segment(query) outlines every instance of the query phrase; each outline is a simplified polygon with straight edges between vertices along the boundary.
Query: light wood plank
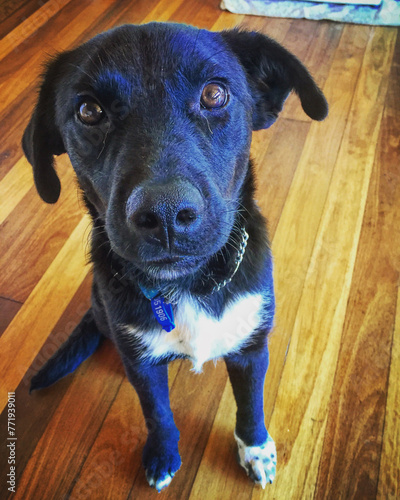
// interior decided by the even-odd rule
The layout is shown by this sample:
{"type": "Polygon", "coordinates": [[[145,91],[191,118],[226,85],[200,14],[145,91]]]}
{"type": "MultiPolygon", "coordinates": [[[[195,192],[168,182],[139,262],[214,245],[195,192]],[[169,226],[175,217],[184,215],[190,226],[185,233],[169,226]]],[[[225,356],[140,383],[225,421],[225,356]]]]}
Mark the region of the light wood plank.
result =
{"type": "Polygon", "coordinates": [[[221,498],[223,493],[224,498],[245,500],[250,499],[253,485],[237,462],[236,457],[237,451],[233,433],[235,428],[236,406],[231,386],[228,382],[225,387],[204,454],[189,497],[192,500],[201,500],[205,498],[204,492],[207,492],[207,498],[221,498]]]}
{"type": "Polygon", "coordinates": [[[30,165],[24,156],[23,156],[0,182],[0,225],[4,222],[33,185],[33,178],[30,165]]]}
{"type": "MultiPolygon", "coordinates": [[[[278,436],[278,455],[281,465],[275,482],[268,493],[278,498],[312,498],[314,494],[328,413],[328,408],[341,343],[343,326],[366,201],[382,114],[383,104],[386,94],[388,76],[396,35],[395,30],[387,31],[378,28],[374,31],[367,48],[344,136],[337,160],[302,294],[285,365],[270,426],[272,436],[278,436]],[[376,50],[384,45],[385,50],[376,50]]],[[[255,491],[252,498],[262,498],[261,493],[255,491]]]]}
{"type": "Polygon", "coordinates": [[[2,353],[0,360],[0,373],[2,373],[2,390],[0,396],[0,412],[7,402],[7,391],[14,391],[42,345],[88,272],[90,267],[86,264],[84,245],[88,226],[90,222],[86,215],[77,226],[61,250],[0,339],[0,349],[2,353]]]}
{"type": "Polygon", "coordinates": [[[218,31],[230,29],[234,28],[242,24],[245,17],[244,15],[226,13],[228,12],[223,11],[219,16],[215,23],[214,23],[210,29],[213,31],[218,31]]]}
{"type": "MultiPolygon", "coordinates": [[[[18,466],[16,472],[17,485],[26,466],[62,399],[75,376],[84,376],[87,364],[83,364],[75,374],[66,377],[53,386],[33,395],[29,395],[30,379],[69,336],[90,306],[91,275],[88,275],[82,283],[38,353],[26,372],[15,392],[15,396],[18,406],[18,427],[17,431],[18,449],[23,451],[18,454],[18,466]]],[[[0,454],[0,470],[8,470],[7,454],[0,454]]],[[[0,498],[7,498],[7,485],[0,480],[0,498]]],[[[0,417],[0,428],[7,428],[7,414],[4,410],[0,417]]]]}
{"type": "Polygon", "coordinates": [[[142,25],[155,20],[156,18],[158,22],[163,22],[168,21],[174,13],[176,11],[179,9],[184,0],[162,0],[157,3],[155,7],[143,18],[142,25]]]}
{"type": "MultiPolygon", "coordinates": [[[[255,166],[258,180],[257,193],[256,197],[263,214],[267,217],[269,234],[271,239],[274,237],[287,196],[310,128],[310,124],[302,122],[281,118],[269,131],[269,140],[265,142],[269,145],[264,153],[263,148],[259,148],[255,157],[255,166]],[[287,148],[288,138],[290,137],[291,148],[287,148]],[[282,152],[284,151],[284,160],[282,163],[282,152]]],[[[258,133],[254,136],[258,137],[258,133]]]]}

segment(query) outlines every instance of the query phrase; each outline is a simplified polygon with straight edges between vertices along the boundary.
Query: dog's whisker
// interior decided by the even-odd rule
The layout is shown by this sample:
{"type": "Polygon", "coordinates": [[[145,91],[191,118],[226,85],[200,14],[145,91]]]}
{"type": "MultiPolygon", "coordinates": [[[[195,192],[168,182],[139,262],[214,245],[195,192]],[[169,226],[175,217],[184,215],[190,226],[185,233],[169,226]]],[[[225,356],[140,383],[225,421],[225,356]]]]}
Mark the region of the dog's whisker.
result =
{"type": "Polygon", "coordinates": [[[103,146],[99,153],[97,157],[97,161],[99,159],[105,148],[106,144],[107,137],[110,129],[111,125],[109,124],[107,129],[106,130],[103,141],[103,146]]]}
{"type": "Polygon", "coordinates": [[[246,207],[240,202],[238,202],[238,203],[242,210],[243,211],[247,212],[248,215],[252,217],[252,215],[249,211],[247,207],[246,207]]]}
{"type": "Polygon", "coordinates": [[[92,81],[95,83],[96,83],[96,79],[91,75],[84,70],[79,66],[72,63],[68,63],[68,65],[74,67],[80,71],[84,74],[92,81]]]}
{"type": "Polygon", "coordinates": [[[210,126],[210,124],[206,115],[204,115],[204,117],[206,121],[208,128],[211,134],[213,134],[213,132],[210,126]]]}

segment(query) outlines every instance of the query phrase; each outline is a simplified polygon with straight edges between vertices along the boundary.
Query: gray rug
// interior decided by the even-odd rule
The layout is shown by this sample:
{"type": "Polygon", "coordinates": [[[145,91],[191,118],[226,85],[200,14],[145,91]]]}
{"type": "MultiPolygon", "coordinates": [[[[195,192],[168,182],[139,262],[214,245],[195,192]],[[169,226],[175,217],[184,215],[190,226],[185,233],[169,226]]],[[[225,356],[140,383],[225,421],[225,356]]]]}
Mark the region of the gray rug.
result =
{"type": "Polygon", "coordinates": [[[321,20],[323,19],[349,23],[375,25],[392,26],[400,26],[400,0],[383,0],[379,6],[356,5],[346,5],[335,3],[323,3],[299,0],[222,0],[221,4],[221,8],[237,14],[248,14],[272,17],[301,18],[316,20],[321,20]]]}

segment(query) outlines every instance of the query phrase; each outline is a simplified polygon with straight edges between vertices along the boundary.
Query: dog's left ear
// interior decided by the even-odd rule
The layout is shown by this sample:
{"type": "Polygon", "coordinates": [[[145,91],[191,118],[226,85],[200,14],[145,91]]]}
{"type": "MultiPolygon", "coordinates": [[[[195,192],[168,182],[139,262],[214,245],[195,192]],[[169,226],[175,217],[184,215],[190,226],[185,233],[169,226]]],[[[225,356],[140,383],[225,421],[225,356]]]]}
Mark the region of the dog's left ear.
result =
{"type": "Polygon", "coordinates": [[[246,72],[253,100],[253,130],[267,128],[274,123],[289,93],[293,90],[298,94],[304,111],[310,117],[315,120],[323,120],[328,114],[328,104],[322,92],[316,84],[305,66],[292,54],[274,40],[260,33],[244,31],[234,29],[221,32],[221,35],[229,47],[239,60],[246,72]]]}
{"type": "Polygon", "coordinates": [[[61,189],[60,181],[54,168],[54,155],[59,155],[66,152],[62,138],[57,126],[55,117],[56,107],[56,82],[62,73],[64,60],[67,56],[67,53],[62,53],[54,59],[47,65],[40,90],[38,100],[35,109],[28,125],[24,133],[22,141],[22,147],[25,155],[33,168],[34,179],[36,188],[39,194],[44,201],[48,203],[54,203],[58,200],[61,189]]]}

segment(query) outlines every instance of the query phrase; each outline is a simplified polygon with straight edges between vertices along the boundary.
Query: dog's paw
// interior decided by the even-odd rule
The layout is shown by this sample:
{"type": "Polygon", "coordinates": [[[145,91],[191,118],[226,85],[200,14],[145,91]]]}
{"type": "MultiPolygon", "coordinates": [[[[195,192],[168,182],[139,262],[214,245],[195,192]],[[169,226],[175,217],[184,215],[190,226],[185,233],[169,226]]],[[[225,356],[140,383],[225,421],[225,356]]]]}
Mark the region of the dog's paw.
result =
{"type": "Polygon", "coordinates": [[[269,435],[265,443],[260,446],[247,446],[235,433],[235,437],[238,447],[238,456],[240,465],[245,469],[248,475],[256,484],[260,484],[264,490],[267,483],[272,483],[275,477],[276,471],[276,457],[277,457],[275,444],[273,440],[269,435]]]}
{"type": "Polygon", "coordinates": [[[159,444],[155,446],[151,446],[150,443],[146,443],[143,455],[143,464],[145,469],[147,481],[151,487],[155,488],[159,492],[170,484],[175,474],[181,466],[181,459],[178,450],[177,444],[174,443],[168,446],[163,446],[159,444]]]}

